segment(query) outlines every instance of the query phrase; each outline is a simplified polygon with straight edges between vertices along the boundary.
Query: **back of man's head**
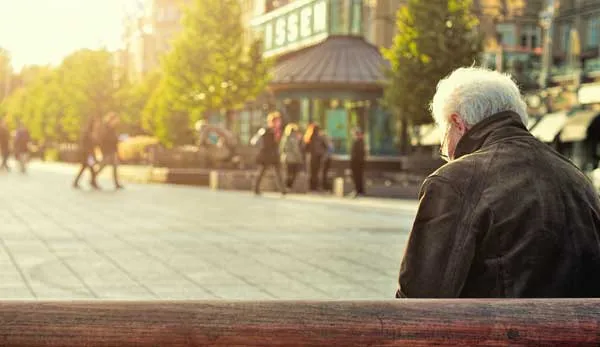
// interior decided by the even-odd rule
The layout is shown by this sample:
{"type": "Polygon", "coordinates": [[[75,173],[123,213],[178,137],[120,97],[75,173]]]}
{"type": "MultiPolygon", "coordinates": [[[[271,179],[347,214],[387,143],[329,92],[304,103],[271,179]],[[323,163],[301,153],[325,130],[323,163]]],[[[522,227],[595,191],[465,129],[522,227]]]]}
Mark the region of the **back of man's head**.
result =
{"type": "Polygon", "coordinates": [[[453,114],[460,116],[464,122],[471,126],[495,114],[506,111],[512,111],[518,114],[526,126],[528,121],[526,105],[516,84],[509,75],[483,68],[474,67],[458,68],[438,83],[436,92],[430,107],[436,123],[441,126],[446,126],[449,117],[453,114]]]}

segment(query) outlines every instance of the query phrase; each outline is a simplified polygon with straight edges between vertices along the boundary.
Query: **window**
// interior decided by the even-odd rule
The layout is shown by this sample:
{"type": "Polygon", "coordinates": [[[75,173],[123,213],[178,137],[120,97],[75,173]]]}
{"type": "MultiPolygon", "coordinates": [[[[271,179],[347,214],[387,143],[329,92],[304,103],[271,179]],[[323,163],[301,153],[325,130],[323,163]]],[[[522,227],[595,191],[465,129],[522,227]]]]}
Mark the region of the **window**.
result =
{"type": "Polygon", "coordinates": [[[587,22],[586,45],[588,47],[598,47],[600,40],[600,15],[589,18],[587,22]]]}
{"type": "Polygon", "coordinates": [[[349,30],[350,18],[349,4],[347,0],[331,0],[330,7],[331,5],[331,22],[332,34],[347,34],[349,30]]]}
{"type": "Polygon", "coordinates": [[[331,12],[330,17],[332,33],[334,34],[351,35],[363,35],[363,5],[361,0],[331,0],[330,5],[331,12]]]}
{"type": "Polygon", "coordinates": [[[362,12],[363,20],[362,18],[363,28],[363,34],[366,40],[371,43],[375,43],[374,31],[372,27],[373,25],[373,21],[372,17],[374,13],[374,9],[372,4],[366,3],[363,8],[363,14],[362,12]]]}
{"type": "Polygon", "coordinates": [[[537,25],[533,24],[524,24],[521,28],[521,41],[520,43],[522,47],[529,49],[534,49],[538,47],[539,41],[539,37],[541,34],[541,30],[537,25]]]}
{"type": "Polygon", "coordinates": [[[352,0],[352,13],[351,30],[351,34],[357,35],[361,35],[362,33],[362,9],[363,5],[361,0],[352,0]]]}
{"type": "Polygon", "coordinates": [[[496,29],[498,37],[499,43],[504,46],[511,47],[515,47],[516,43],[515,25],[511,23],[500,23],[502,24],[497,24],[496,29]]]}

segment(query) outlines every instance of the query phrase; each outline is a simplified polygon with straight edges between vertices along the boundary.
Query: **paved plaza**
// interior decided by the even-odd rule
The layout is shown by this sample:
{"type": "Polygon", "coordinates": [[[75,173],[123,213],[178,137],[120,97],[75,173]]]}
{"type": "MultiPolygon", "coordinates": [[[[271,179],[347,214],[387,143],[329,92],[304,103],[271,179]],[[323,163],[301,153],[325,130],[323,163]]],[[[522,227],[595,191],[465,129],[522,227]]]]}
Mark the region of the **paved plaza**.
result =
{"type": "Polygon", "coordinates": [[[0,173],[0,267],[1,271],[0,298],[5,299],[363,299],[393,298],[399,266],[416,206],[416,201],[382,200],[350,200],[309,196],[290,196],[283,198],[276,194],[256,197],[247,192],[211,191],[205,188],[165,185],[127,185],[124,191],[113,192],[109,179],[100,181],[105,190],[99,193],[85,188],[77,192],[70,185],[76,168],[52,164],[32,163],[29,174],[0,173]]]}

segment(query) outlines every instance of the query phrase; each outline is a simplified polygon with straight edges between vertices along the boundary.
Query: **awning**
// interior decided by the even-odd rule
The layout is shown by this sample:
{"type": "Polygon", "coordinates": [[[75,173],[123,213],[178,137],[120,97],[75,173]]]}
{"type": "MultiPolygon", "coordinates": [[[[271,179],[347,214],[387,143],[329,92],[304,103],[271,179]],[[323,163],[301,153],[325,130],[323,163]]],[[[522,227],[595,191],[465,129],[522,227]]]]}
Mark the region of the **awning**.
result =
{"type": "Polygon", "coordinates": [[[388,63],[382,56],[377,48],[359,37],[342,37],[334,36],[319,44],[303,50],[278,62],[272,71],[273,78],[270,82],[271,87],[284,86],[303,86],[325,85],[329,84],[381,88],[381,84],[384,80],[383,69],[388,63]]]}
{"type": "Polygon", "coordinates": [[[585,110],[581,110],[575,112],[566,122],[562,131],[560,137],[561,142],[576,142],[581,141],[586,139],[588,129],[593,120],[599,115],[599,111],[585,110]]]}
{"type": "Polygon", "coordinates": [[[532,135],[537,138],[541,141],[547,143],[552,142],[561,130],[565,124],[568,118],[566,112],[558,112],[556,113],[548,114],[541,117],[541,118],[535,126],[531,131],[532,135]]]}
{"type": "MultiPolygon", "coordinates": [[[[434,124],[426,124],[419,126],[420,146],[433,146],[440,145],[441,141],[441,137],[442,135],[440,131],[439,127],[434,124]]],[[[415,146],[418,144],[416,138],[413,138],[411,142],[412,145],[415,146]]]]}
{"type": "Polygon", "coordinates": [[[600,82],[595,84],[585,84],[581,86],[578,92],[578,98],[580,104],[589,104],[600,103],[600,82]]]}

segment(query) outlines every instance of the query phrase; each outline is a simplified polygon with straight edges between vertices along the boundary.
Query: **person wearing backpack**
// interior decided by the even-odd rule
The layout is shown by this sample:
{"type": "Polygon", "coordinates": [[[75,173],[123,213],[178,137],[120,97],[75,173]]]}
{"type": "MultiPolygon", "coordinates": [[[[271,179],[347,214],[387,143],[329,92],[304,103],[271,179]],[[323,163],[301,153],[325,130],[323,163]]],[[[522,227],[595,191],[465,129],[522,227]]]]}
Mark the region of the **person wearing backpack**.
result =
{"type": "Polygon", "coordinates": [[[286,126],[284,135],[280,143],[281,162],[285,165],[286,171],[286,185],[287,189],[291,189],[293,187],[297,174],[302,170],[303,164],[303,155],[301,147],[301,134],[298,130],[298,124],[291,123],[286,126]]]}
{"type": "Polygon", "coordinates": [[[321,186],[320,181],[320,177],[322,173],[323,156],[327,153],[328,149],[327,144],[321,135],[321,129],[316,123],[312,123],[308,127],[303,139],[304,139],[304,143],[305,151],[308,155],[307,160],[309,164],[309,184],[310,190],[314,192],[318,191],[321,186]]]}
{"type": "Polygon", "coordinates": [[[19,164],[21,173],[25,174],[27,170],[26,166],[29,159],[29,151],[30,135],[28,130],[21,121],[19,121],[15,135],[13,146],[14,153],[15,157],[19,164]]]}
{"type": "Polygon", "coordinates": [[[113,178],[115,187],[117,190],[125,188],[119,183],[118,170],[119,161],[118,154],[118,144],[119,140],[117,130],[120,121],[118,115],[113,112],[107,114],[104,120],[104,124],[100,128],[100,133],[98,137],[99,144],[102,154],[102,161],[96,173],[96,178],[107,165],[113,166],[113,178]]]}
{"type": "Polygon", "coordinates": [[[93,134],[97,121],[94,117],[90,117],[90,118],[82,130],[80,138],[78,158],[81,166],[79,171],[73,183],[73,188],[80,189],[79,182],[85,170],[89,170],[91,178],[90,185],[95,189],[99,189],[96,180],[96,173],[93,166],[95,162],[95,157],[94,150],[95,146],[93,138],[93,134]]]}
{"type": "Polygon", "coordinates": [[[277,185],[281,193],[285,196],[286,192],[281,175],[281,170],[279,150],[279,143],[281,136],[281,123],[282,121],[280,112],[273,112],[268,115],[267,123],[267,127],[259,130],[252,140],[252,144],[258,147],[258,153],[257,162],[259,166],[257,176],[254,185],[254,191],[255,195],[260,195],[260,186],[263,176],[267,169],[272,168],[275,172],[277,185]]]}
{"type": "Polygon", "coordinates": [[[3,169],[10,172],[10,168],[8,165],[8,161],[10,153],[10,132],[6,123],[6,119],[3,118],[0,122],[0,150],[2,157],[2,163],[0,169],[3,169]]]}

